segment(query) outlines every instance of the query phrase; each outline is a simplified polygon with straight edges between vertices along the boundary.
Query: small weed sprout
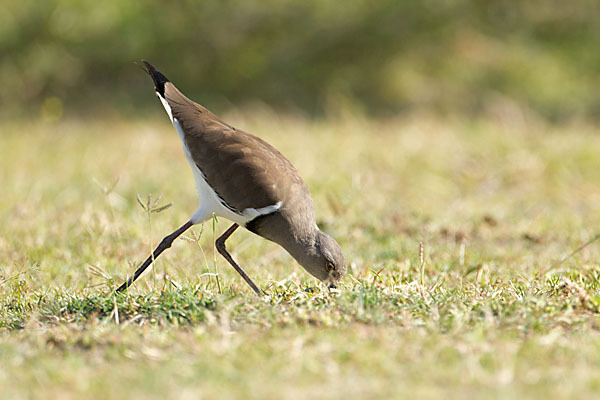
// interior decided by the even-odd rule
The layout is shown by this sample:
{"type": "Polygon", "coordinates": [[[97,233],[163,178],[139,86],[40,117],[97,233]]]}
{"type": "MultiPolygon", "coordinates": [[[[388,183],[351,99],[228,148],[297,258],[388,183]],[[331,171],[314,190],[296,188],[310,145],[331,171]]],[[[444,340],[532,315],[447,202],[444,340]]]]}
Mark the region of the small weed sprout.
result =
{"type": "MultiPolygon", "coordinates": [[[[167,209],[172,206],[172,202],[165,205],[159,205],[163,195],[159,195],[153,202],[152,198],[152,194],[148,194],[146,202],[144,203],[138,193],[136,196],[137,201],[140,206],[145,212],[147,216],[149,230],[150,244],[150,253],[152,256],[152,264],[153,266],[155,261],[153,252],[154,246],[152,238],[153,234],[152,227],[152,220],[151,215],[155,213],[159,213],[167,209]]],[[[156,275],[154,267],[153,269],[153,275],[154,285],[156,288],[156,275]]]]}
{"type": "MultiPolygon", "coordinates": [[[[212,281],[212,275],[218,278],[217,274],[210,272],[210,266],[207,259],[206,254],[201,244],[200,245],[200,240],[204,231],[204,224],[202,224],[201,228],[199,233],[197,233],[193,230],[191,230],[190,237],[182,236],[181,239],[184,240],[195,243],[200,251],[205,265],[205,273],[201,274],[200,277],[209,276],[209,282],[208,287],[212,281]]],[[[199,283],[195,291],[197,292],[201,287],[201,283],[199,283]]]]}
{"type": "Polygon", "coordinates": [[[90,264],[88,267],[88,272],[92,275],[101,278],[104,282],[94,285],[88,285],[88,287],[96,287],[103,286],[112,287],[114,283],[114,280],[110,274],[103,269],[98,265],[94,265],[90,264]]]}
{"type": "Polygon", "coordinates": [[[425,286],[425,261],[424,246],[422,241],[420,241],[419,244],[419,250],[420,270],[420,280],[421,286],[425,286]]]}
{"type": "Polygon", "coordinates": [[[216,280],[219,294],[222,294],[217,263],[216,248],[216,228],[218,221],[216,214],[213,213],[212,218],[212,230],[213,236],[212,240],[213,246],[213,263],[215,271],[216,280]]]}

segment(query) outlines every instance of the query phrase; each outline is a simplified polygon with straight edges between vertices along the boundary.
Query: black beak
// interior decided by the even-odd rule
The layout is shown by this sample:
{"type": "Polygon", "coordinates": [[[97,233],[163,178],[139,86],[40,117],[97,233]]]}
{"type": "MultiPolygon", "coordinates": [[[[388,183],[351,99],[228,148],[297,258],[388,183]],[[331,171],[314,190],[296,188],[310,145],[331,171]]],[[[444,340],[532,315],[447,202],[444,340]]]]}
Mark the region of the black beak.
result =
{"type": "Polygon", "coordinates": [[[329,289],[337,289],[337,286],[335,284],[331,283],[329,286],[329,289]]]}

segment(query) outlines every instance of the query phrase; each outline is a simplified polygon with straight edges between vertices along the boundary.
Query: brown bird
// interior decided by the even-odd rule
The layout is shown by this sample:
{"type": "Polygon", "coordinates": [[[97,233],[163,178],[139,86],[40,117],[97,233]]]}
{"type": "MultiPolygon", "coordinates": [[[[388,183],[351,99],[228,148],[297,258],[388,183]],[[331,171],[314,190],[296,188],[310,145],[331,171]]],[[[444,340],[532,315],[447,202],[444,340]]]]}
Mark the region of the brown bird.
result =
{"type": "Polygon", "coordinates": [[[333,288],[346,273],[346,263],[340,246],[332,237],[320,230],[316,224],[314,206],[309,190],[296,169],[278,150],[260,138],[237,129],[226,123],[204,107],[188,99],[162,74],[146,61],[142,61],[146,71],[153,80],[156,93],[163,105],[182,141],[184,153],[192,169],[199,197],[199,207],[185,224],[162,240],[153,253],[117,291],[122,291],[128,288],[139,276],[179,236],[192,226],[207,220],[214,214],[232,221],[233,225],[215,241],[217,249],[258,295],[262,294],[261,290],[233,259],[226,249],[225,241],[239,226],[280,245],[311,274],[333,288]]]}

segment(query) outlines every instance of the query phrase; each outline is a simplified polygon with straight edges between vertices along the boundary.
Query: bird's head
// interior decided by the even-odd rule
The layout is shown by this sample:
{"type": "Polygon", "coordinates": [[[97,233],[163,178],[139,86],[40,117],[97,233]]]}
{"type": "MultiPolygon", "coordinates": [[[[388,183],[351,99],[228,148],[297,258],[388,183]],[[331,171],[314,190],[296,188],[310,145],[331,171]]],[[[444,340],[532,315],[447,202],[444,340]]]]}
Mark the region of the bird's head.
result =
{"type": "Polygon", "coordinates": [[[306,270],[314,276],[325,283],[331,288],[335,288],[339,282],[347,272],[346,262],[341,248],[337,242],[330,236],[318,229],[315,239],[314,252],[308,262],[303,264],[306,270]]]}

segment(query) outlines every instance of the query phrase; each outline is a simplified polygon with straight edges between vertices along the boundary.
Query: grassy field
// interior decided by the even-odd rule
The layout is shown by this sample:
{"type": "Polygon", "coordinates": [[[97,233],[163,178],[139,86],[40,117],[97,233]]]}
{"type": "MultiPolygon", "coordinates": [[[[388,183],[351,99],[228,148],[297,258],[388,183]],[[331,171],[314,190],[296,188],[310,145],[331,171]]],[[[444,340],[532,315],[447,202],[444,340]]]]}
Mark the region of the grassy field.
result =
{"type": "Polygon", "coordinates": [[[264,109],[228,114],[226,120],[275,144],[298,168],[314,194],[320,226],[339,240],[351,270],[339,292],[328,292],[298,266],[281,248],[242,230],[227,242],[235,258],[270,296],[260,300],[213,249],[213,238],[229,226],[226,220],[205,224],[174,244],[126,295],[112,292],[164,236],[186,221],[197,206],[192,176],[175,133],[157,104],[153,120],[2,123],[0,130],[0,398],[175,398],[212,399],[245,398],[278,399],[323,398],[592,398],[600,396],[600,241],[594,242],[600,232],[600,137],[598,130],[583,123],[557,127],[507,109],[476,121],[418,115],[389,121],[371,121],[347,113],[323,122],[278,116],[264,109]],[[159,213],[147,213],[137,201],[142,199],[173,206],[159,213]]]}

